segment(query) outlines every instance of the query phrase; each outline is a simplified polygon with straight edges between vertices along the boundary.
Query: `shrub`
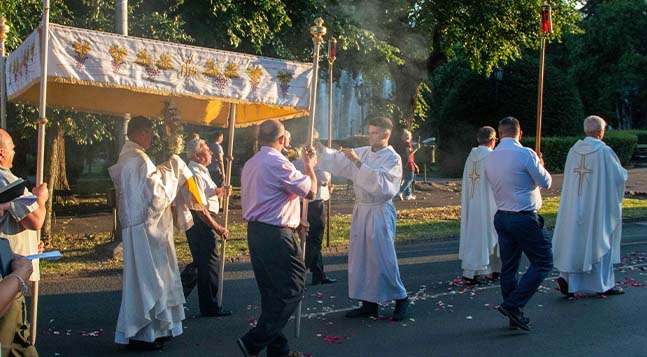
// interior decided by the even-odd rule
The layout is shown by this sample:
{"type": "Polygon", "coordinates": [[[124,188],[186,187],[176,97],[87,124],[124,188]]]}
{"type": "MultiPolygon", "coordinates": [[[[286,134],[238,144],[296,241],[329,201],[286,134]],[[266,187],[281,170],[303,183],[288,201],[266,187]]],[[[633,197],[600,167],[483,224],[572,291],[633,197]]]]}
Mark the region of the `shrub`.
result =
{"type": "MultiPolygon", "coordinates": [[[[550,172],[563,172],[564,165],[570,148],[582,137],[542,137],[541,146],[541,150],[545,164],[546,169],[550,172]]],[[[619,158],[623,166],[627,166],[629,163],[637,144],[637,138],[636,134],[625,131],[613,131],[605,134],[603,141],[612,148],[619,158]]],[[[525,137],[521,141],[522,145],[534,149],[535,147],[535,137],[525,137]]]]}

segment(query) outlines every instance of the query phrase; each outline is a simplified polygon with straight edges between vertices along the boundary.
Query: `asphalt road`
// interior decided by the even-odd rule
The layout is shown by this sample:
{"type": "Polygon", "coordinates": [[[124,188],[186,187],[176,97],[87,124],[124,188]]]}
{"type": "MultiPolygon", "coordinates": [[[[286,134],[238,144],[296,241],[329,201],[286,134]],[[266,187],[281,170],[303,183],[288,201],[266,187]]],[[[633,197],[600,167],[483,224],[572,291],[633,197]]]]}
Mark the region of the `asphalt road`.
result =
{"type": "MultiPolygon", "coordinates": [[[[458,241],[426,242],[398,246],[398,253],[402,278],[414,303],[409,320],[397,323],[389,321],[392,306],[382,306],[380,320],[343,318],[343,313],[355,306],[347,296],[346,256],[325,257],[327,272],[339,281],[335,284],[307,288],[301,338],[294,338],[294,320],[288,324],[285,331],[293,349],[315,356],[552,356],[579,355],[607,356],[615,354],[626,356],[647,356],[647,321],[644,303],[647,299],[647,221],[624,224],[622,253],[623,261],[616,269],[616,280],[627,290],[625,295],[602,298],[595,295],[566,299],[556,290],[555,273],[548,278],[526,308],[526,313],[532,320],[532,332],[508,331],[507,320],[493,308],[501,301],[498,283],[471,289],[453,283],[460,275],[460,263],[457,259],[458,241]]],[[[197,292],[188,298],[188,316],[184,323],[184,334],[172,340],[162,352],[136,353],[117,348],[113,343],[121,293],[120,275],[41,282],[41,290],[37,347],[41,356],[90,356],[119,355],[162,356],[241,356],[234,341],[247,331],[260,313],[259,299],[250,264],[228,264],[225,280],[224,306],[233,311],[233,316],[222,318],[198,318],[197,292]]]]}

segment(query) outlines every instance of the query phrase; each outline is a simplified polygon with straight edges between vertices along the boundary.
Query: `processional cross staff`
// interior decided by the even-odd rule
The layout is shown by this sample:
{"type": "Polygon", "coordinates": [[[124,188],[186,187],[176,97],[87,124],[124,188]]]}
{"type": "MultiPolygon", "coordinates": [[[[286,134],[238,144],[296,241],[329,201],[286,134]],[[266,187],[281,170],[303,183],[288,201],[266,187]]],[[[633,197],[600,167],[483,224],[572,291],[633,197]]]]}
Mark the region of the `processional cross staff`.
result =
{"type": "MultiPolygon", "coordinates": [[[[328,147],[332,147],[332,141],[333,99],[333,66],[336,59],[337,41],[333,36],[328,43],[328,52],[329,74],[329,88],[328,105],[329,103],[328,112],[328,147]]],[[[326,246],[330,247],[330,223],[331,207],[332,197],[330,194],[327,202],[326,223],[326,246]]],[[[329,192],[333,182],[327,182],[328,186],[329,192]]]]}
{"type": "Polygon", "coordinates": [[[540,155],[541,140],[542,118],[543,93],[544,75],[545,53],[546,37],[553,33],[552,18],[552,9],[550,5],[544,4],[541,9],[541,22],[540,35],[541,39],[539,63],[539,82],[538,89],[537,112],[537,118],[535,152],[540,155]]]}
{"type": "MultiPolygon", "coordinates": [[[[308,130],[306,145],[306,150],[312,150],[313,143],[314,125],[316,110],[316,99],[318,79],[319,68],[320,46],[327,31],[326,27],[323,26],[324,22],[322,18],[316,18],[314,26],[310,27],[310,31],[314,45],[313,58],[313,78],[309,101],[310,112],[308,130]]],[[[300,335],[302,308],[302,299],[300,301],[296,311],[295,322],[295,335],[298,339],[300,335]]],[[[308,200],[304,198],[301,213],[301,226],[307,226],[308,200]]],[[[301,258],[305,261],[306,237],[305,231],[300,231],[301,245],[301,258]]]]}

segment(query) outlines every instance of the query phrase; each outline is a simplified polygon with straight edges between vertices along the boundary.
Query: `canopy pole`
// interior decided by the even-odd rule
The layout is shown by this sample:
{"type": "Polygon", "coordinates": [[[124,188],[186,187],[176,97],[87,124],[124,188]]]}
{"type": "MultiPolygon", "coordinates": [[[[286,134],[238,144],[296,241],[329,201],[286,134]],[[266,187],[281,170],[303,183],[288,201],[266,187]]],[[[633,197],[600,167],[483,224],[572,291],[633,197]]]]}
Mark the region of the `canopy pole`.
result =
{"type": "Polygon", "coordinates": [[[10,28],[6,23],[4,17],[0,17],[0,127],[5,130],[7,129],[7,120],[6,122],[7,112],[6,105],[7,105],[6,82],[5,64],[6,60],[5,45],[5,41],[10,28]]]}
{"type": "MultiPolygon", "coordinates": [[[[330,39],[328,46],[329,80],[328,86],[329,88],[328,103],[328,140],[327,145],[330,149],[332,146],[332,131],[333,109],[333,66],[336,59],[336,45],[337,41],[334,37],[330,39]]],[[[331,214],[332,192],[330,189],[332,186],[332,177],[331,181],[327,183],[329,192],[329,198],[326,207],[326,246],[330,248],[330,218],[331,214]]]]}
{"type": "MultiPolygon", "coordinates": [[[[310,114],[306,146],[309,150],[313,144],[314,125],[316,109],[316,99],[318,80],[319,68],[320,46],[323,41],[323,37],[328,30],[323,25],[324,22],[322,18],[317,18],[314,25],[310,29],[314,46],[313,57],[313,75],[312,84],[309,101],[310,114]]],[[[303,296],[299,303],[296,312],[295,335],[296,339],[300,337],[303,296]]],[[[307,224],[308,199],[303,199],[303,203],[301,213],[301,226],[307,224]]],[[[301,245],[301,259],[305,261],[306,237],[305,231],[300,231],[301,245]]]]}
{"type": "MultiPolygon", "coordinates": [[[[226,158],[227,164],[224,180],[224,187],[231,187],[231,177],[233,162],[233,149],[235,129],[237,105],[231,102],[228,125],[228,133],[227,154],[226,158]]],[[[217,299],[218,307],[222,308],[224,280],[224,273],[226,250],[226,240],[222,238],[219,262],[218,289],[217,294],[217,299]]],[[[224,218],[224,228],[227,229],[228,225],[229,207],[230,195],[226,189],[223,202],[224,218]]]]}
{"type": "MultiPolygon", "coordinates": [[[[42,33],[41,52],[41,68],[40,91],[39,116],[37,123],[38,130],[37,143],[37,160],[36,185],[40,186],[43,182],[45,143],[45,125],[47,124],[46,113],[47,82],[48,64],[49,31],[49,0],[43,0],[42,23],[41,29],[42,33]]],[[[38,302],[39,292],[39,281],[34,281],[32,285],[31,315],[30,336],[32,345],[35,345],[36,339],[38,302]]],[[[38,241],[40,241],[41,230],[37,231],[38,241]]]]}

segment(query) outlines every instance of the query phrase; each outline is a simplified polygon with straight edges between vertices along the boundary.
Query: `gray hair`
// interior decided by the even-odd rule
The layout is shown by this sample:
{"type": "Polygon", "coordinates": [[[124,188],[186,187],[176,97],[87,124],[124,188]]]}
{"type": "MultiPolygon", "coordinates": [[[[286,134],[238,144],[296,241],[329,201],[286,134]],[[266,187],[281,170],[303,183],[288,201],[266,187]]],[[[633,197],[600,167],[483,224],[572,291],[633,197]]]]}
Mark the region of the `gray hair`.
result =
{"type": "Polygon", "coordinates": [[[490,140],[496,138],[496,134],[495,129],[489,126],[485,126],[480,128],[479,128],[477,132],[477,140],[479,144],[480,145],[484,145],[488,144],[490,140]]]}
{"type": "Polygon", "coordinates": [[[401,135],[401,139],[404,140],[410,139],[412,138],[412,134],[409,130],[405,129],[404,128],[401,135]]]}
{"type": "Polygon", "coordinates": [[[593,133],[597,132],[605,128],[606,124],[605,120],[600,117],[595,115],[587,116],[584,120],[583,127],[584,131],[586,134],[593,133]]]}
{"type": "Polygon", "coordinates": [[[190,160],[195,156],[193,155],[198,154],[202,152],[202,148],[201,144],[206,142],[202,139],[193,139],[186,143],[185,148],[186,156],[188,160],[190,160]]]}

